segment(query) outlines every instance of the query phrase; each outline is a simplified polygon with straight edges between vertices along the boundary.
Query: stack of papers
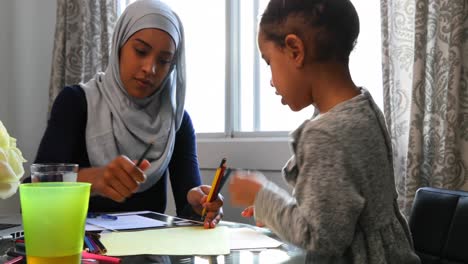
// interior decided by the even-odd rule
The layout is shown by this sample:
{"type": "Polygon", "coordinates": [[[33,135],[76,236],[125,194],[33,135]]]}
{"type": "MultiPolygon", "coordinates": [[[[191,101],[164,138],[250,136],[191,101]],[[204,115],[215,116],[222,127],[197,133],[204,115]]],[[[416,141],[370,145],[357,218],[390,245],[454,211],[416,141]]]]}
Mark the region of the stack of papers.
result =
{"type": "Polygon", "coordinates": [[[276,248],[283,243],[274,239],[255,229],[246,227],[240,228],[230,228],[219,224],[215,229],[205,229],[200,222],[180,218],[149,211],[142,211],[129,213],[109,214],[113,217],[101,217],[87,218],[87,231],[98,230],[107,230],[102,232],[100,240],[107,250],[107,255],[116,256],[141,255],[145,254],[156,255],[224,255],[229,254],[231,250],[256,249],[276,248]]]}
{"type": "Polygon", "coordinates": [[[162,255],[224,255],[229,254],[231,250],[276,248],[283,243],[267,236],[250,228],[229,228],[225,226],[218,226],[213,229],[205,229],[199,225],[195,227],[182,227],[158,229],[129,232],[110,232],[101,234],[101,241],[107,249],[107,255],[114,256],[121,256],[147,254],[162,255]],[[209,244],[202,241],[210,241],[209,244]]]}
{"type": "Polygon", "coordinates": [[[213,229],[205,229],[200,225],[195,227],[182,227],[146,230],[142,231],[101,233],[101,241],[107,249],[107,255],[114,256],[140,255],[143,254],[166,255],[224,255],[230,253],[228,229],[227,227],[220,226],[213,229]]]}

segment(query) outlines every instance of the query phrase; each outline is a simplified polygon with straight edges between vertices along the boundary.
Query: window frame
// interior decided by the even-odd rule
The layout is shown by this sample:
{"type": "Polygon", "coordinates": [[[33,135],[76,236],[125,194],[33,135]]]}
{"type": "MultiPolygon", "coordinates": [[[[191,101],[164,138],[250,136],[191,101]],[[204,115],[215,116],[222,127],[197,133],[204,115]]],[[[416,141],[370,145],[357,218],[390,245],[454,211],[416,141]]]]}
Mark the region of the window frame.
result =
{"type": "MultiPolygon", "coordinates": [[[[229,165],[236,168],[241,167],[247,169],[253,169],[265,171],[280,171],[283,165],[291,155],[288,145],[289,140],[287,131],[239,132],[240,124],[240,71],[240,30],[240,1],[225,0],[226,32],[226,75],[225,86],[226,90],[225,97],[225,133],[196,133],[198,154],[201,170],[207,170],[217,168],[219,162],[218,159],[212,157],[226,157],[229,161],[229,165]]],[[[254,119],[254,129],[258,129],[260,120],[258,103],[260,99],[259,93],[260,85],[259,75],[254,73],[254,110],[255,114],[254,119]]],[[[258,71],[260,62],[257,49],[255,49],[254,64],[255,71],[258,71]]],[[[252,0],[254,10],[258,10],[259,0],[252,0]]],[[[252,34],[256,34],[258,28],[254,27],[252,34]]]]}
{"type": "MultiPolygon", "coordinates": [[[[254,91],[254,131],[250,132],[240,131],[241,123],[241,98],[240,93],[241,89],[240,82],[241,77],[240,48],[240,0],[225,0],[226,35],[225,82],[225,119],[224,132],[196,133],[198,138],[205,139],[205,143],[214,138],[213,142],[219,142],[220,137],[228,140],[236,138],[246,139],[248,143],[253,138],[277,138],[287,140],[289,131],[258,131],[260,126],[260,79],[258,74],[260,62],[260,58],[258,49],[254,49],[253,65],[254,63],[254,73],[253,87],[254,91]]],[[[258,10],[259,6],[259,0],[251,0],[253,5],[253,10],[258,10]]],[[[253,30],[251,33],[256,36],[257,32],[257,16],[256,16],[253,30]]]]}

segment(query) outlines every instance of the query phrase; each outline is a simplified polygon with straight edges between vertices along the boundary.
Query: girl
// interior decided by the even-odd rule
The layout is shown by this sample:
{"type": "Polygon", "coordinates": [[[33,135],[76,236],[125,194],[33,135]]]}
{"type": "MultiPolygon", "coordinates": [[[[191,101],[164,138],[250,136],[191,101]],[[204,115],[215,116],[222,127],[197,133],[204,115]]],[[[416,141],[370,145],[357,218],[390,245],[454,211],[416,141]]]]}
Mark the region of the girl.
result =
{"type": "MultiPolygon", "coordinates": [[[[394,181],[391,145],[382,113],[375,104],[369,92],[353,83],[348,67],[349,55],[355,44],[359,31],[359,22],[357,14],[350,0],[271,0],[261,18],[258,43],[263,58],[270,67],[272,74],[271,85],[282,98],[281,102],[288,105],[294,111],[298,111],[311,104],[315,106],[317,113],[312,119],[304,122],[292,135],[292,149],[294,154],[283,169],[283,176],[294,188],[293,196],[258,174],[238,174],[233,177],[229,187],[232,203],[236,205],[253,206],[255,217],[283,239],[307,250],[307,263],[419,263],[419,259],[413,250],[409,229],[398,208],[394,181]]],[[[243,212],[244,216],[252,216],[252,207],[243,212]]]]}

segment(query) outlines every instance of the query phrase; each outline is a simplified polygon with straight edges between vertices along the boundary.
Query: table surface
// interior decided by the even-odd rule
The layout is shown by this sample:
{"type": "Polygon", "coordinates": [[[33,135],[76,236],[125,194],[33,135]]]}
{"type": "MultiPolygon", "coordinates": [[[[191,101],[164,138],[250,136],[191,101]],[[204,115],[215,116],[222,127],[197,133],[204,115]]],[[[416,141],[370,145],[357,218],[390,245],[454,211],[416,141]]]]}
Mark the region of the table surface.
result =
{"type": "MultiPolygon", "coordinates": [[[[305,252],[301,249],[286,243],[277,248],[246,250],[232,250],[229,255],[209,256],[171,256],[149,255],[144,255],[121,257],[122,261],[121,264],[132,264],[136,263],[147,264],[154,264],[158,263],[163,264],[173,264],[177,263],[190,264],[209,264],[213,263],[228,264],[246,264],[253,263],[258,264],[287,263],[300,264],[305,263],[305,252]]],[[[273,238],[278,239],[273,233],[263,228],[257,228],[247,224],[246,224],[223,221],[219,224],[232,228],[247,227],[254,228],[263,233],[273,238]]],[[[14,246],[13,241],[9,240],[0,240],[0,263],[5,263],[8,259],[5,253],[8,249],[14,246]]]]}

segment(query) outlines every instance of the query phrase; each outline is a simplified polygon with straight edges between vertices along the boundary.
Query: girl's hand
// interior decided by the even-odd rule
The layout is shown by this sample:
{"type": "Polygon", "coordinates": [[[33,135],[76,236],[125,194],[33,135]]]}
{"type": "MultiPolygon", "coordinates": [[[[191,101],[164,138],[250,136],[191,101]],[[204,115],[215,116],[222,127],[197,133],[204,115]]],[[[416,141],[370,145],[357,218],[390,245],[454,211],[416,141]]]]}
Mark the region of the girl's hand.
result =
{"type": "MultiPolygon", "coordinates": [[[[254,217],[254,206],[250,206],[246,208],[241,212],[241,214],[242,216],[247,218],[254,217]]],[[[256,221],[256,226],[260,227],[264,227],[266,225],[259,221],[256,221]]]]}
{"type": "Polygon", "coordinates": [[[231,202],[234,205],[246,206],[250,206],[254,204],[256,195],[260,190],[262,188],[265,181],[265,177],[259,173],[253,173],[246,171],[248,172],[235,172],[231,179],[229,187],[231,202]]]}
{"type": "Polygon", "coordinates": [[[223,215],[222,204],[223,206],[223,198],[221,194],[219,194],[216,200],[212,202],[207,202],[208,195],[212,187],[207,185],[202,185],[197,187],[192,188],[187,194],[187,201],[191,204],[194,211],[201,215],[204,208],[206,208],[205,212],[204,225],[205,228],[214,228],[221,219],[223,215]]]}
{"type": "Polygon", "coordinates": [[[146,176],[143,171],[150,167],[149,161],[145,160],[141,163],[139,167],[136,167],[136,161],[132,161],[127,157],[122,155],[112,160],[107,166],[96,168],[85,168],[80,170],[78,174],[78,181],[91,183],[92,192],[111,199],[118,202],[122,202],[129,197],[138,189],[139,183],[146,181],[146,176]]]}

